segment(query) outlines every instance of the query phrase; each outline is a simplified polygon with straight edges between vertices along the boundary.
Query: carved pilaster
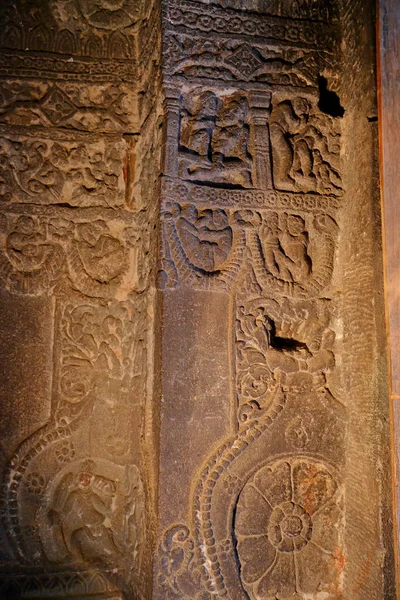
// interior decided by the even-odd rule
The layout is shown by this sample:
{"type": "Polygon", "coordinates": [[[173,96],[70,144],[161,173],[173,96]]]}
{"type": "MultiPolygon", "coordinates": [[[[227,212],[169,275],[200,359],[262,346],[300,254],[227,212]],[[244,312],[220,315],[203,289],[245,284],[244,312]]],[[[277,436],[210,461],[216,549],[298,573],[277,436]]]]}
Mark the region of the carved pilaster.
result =
{"type": "Polygon", "coordinates": [[[270,106],[271,98],[270,94],[260,92],[258,93],[251,93],[249,99],[250,109],[249,122],[252,128],[253,136],[253,146],[255,155],[253,180],[256,188],[263,189],[272,189],[272,168],[271,159],[270,140],[268,124],[268,120],[270,113],[270,106]]]}

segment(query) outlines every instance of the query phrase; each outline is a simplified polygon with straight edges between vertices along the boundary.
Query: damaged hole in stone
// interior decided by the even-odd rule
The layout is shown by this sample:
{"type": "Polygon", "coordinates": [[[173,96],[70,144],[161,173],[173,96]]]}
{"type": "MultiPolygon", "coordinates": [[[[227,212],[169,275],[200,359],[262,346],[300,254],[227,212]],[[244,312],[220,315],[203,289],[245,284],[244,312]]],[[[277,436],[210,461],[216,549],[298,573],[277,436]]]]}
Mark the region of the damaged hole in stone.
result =
{"type": "Polygon", "coordinates": [[[326,78],[320,75],[318,78],[319,98],[318,106],[321,111],[333,117],[338,117],[342,118],[344,116],[345,110],[341,105],[339,96],[334,92],[328,89],[328,82],[326,78]]]}
{"type": "Polygon", "coordinates": [[[271,346],[278,350],[287,351],[298,351],[303,349],[307,349],[307,345],[304,343],[291,338],[275,337],[271,340],[271,346]]]}
{"type": "Polygon", "coordinates": [[[370,116],[372,117],[367,117],[368,122],[377,122],[378,120],[378,116],[370,116]]]}

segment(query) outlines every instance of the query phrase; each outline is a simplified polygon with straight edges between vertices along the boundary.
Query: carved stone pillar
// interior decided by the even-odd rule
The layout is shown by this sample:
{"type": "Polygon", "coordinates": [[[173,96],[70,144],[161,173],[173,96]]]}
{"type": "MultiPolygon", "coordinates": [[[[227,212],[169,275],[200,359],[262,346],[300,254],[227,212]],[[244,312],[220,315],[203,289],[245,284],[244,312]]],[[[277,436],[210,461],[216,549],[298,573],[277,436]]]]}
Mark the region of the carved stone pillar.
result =
{"type": "Polygon", "coordinates": [[[154,598],[206,600],[373,599],[394,598],[389,502],[388,411],[385,382],[384,339],[376,164],[376,134],[372,119],[375,109],[373,39],[373,2],[303,1],[168,0],[164,13],[164,82],[169,97],[179,98],[179,133],[174,140],[168,135],[162,195],[162,241],[163,361],[160,470],[160,541],[154,598]],[[168,166],[178,164],[178,178],[168,166]]]}
{"type": "Polygon", "coordinates": [[[376,158],[373,1],[366,0],[4,0],[0,7],[0,195],[0,409],[0,598],[84,598],[132,600],[384,600],[394,598],[390,508],[390,488],[379,209],[376,158]]]}
{"type": "Polygon", "coordinates": [[[153,2],[72,0],[6,1],[1,3],[0,66],[1,75],[0,140],[1,238],[0,270],[2,370],[0,388],[1,420],[1,453],[0,598],[151,598],[152,553],[157,475],[154,447],[157,434],[153,429],[154,279],[156,256],[156,228],[161,146],[159,127],[161,108],[159,57],[161,44],[159,7],[153,2]]]}

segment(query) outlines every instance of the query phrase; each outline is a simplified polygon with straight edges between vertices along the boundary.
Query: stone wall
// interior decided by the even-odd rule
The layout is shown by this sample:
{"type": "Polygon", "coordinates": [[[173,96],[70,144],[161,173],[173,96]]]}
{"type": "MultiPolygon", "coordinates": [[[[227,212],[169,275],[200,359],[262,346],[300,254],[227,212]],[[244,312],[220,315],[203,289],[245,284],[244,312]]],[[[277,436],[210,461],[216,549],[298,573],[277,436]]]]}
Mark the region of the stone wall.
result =
{"type": "Polygon", "coordinates": [[[0,136],[0,302],[1,376],[0,598],[76,598],[164,600],[380,600],[393,598],[388,412],[376,143],[374,12],[371,0],[111,0],[7,0],[0,6],[0,136]]]}
{"type": "Polygon", "coordinates": [[[155,290],[161,137],[160,7],[154,2],[34,1],[25,0],[1,3],[1,106],[0,110],[1,200],[1,255],[0,259],[2,360],[1,397],[2,426],[0,455],[2,464],[0,551],[1,558],[0,597],[113,597],[151,598],[153,545],[156,522],[156,432],[152,423],[155,290]]]}

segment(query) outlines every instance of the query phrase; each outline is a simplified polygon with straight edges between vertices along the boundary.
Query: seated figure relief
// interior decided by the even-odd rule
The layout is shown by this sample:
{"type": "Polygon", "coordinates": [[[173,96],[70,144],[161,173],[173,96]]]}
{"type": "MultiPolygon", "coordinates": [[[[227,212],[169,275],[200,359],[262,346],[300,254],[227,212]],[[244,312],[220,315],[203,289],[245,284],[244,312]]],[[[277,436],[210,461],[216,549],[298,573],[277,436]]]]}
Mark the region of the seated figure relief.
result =
{"type": "Polygon", "coordinates": [[[181,110],[179,175],[183,178],[203,182],[218,183],[222,184],[226,183],[240,187],[248,187],[251,183],[251,158],[248,147],[249,131],[247,120],[248,107],[247,100],[239,94],[234,94],[220,98],[213,92],[207,91],[186,99],[181,110]]]}
{"type": "Polygon", "coordinates": [[[341,178],[338,168],[339,152],[339,134],[335,132],[333,125],[333,118],[326,115],[314,114],[310,102],[303,98],[297,98],[293,100],[286,100],[278,104],[272,111],[270,122],[274,182],[277,189],[288,191],[305,192],[340,195],[342,191],[341,178]]]}
{"type": "Polygon", "coordinates": [[[264,224],[260,232],[260,236],[266,268],[273,275],[285,281],[301,283],[305,281],[310,275],[312,268],[312,262],[309,252],[309,237],[304,219],[300,215],[288,214],[285,219],[286,222],[283,230],[277,229],[273,232],[274,226],[264,224]]]}

